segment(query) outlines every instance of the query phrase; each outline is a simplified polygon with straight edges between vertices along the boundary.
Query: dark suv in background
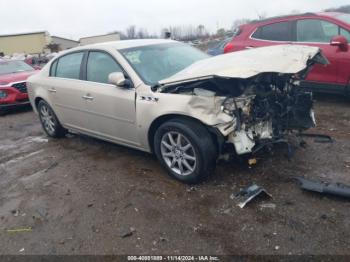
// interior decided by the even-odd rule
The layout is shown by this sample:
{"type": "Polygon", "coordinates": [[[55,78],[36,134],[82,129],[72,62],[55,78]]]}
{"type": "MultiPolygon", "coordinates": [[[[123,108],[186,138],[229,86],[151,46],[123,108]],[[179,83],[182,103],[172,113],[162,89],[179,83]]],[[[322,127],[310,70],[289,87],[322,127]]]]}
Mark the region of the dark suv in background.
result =
{"type": "Polygon", "coordinates": [[[302,87],[315,91],[319,91],[346,94],[350,95],[350,51],[349,47],[350,37],[350,14],[327,12],[325,13],[309,13],[298,15],[279,17],[256,21],[241,26],[234,37],[225,47],[224,52],[227,53],[246,49],[283,44],[294,44],[316,46],[322,49],[323,53],[328,59],[330,64],[326,66],[320,65],[316,65],[308,76],[306,80],[301,83],[302,87]]]}

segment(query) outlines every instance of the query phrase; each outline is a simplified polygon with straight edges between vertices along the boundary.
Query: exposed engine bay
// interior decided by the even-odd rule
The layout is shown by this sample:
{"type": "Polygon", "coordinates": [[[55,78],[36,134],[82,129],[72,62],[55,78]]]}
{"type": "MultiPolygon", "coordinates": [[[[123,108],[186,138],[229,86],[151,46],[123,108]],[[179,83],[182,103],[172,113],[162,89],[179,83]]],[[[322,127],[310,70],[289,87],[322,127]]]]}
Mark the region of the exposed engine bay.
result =
{"type": "Polygon", "coordinates": [[[216,77],[167,86],[162,92],[177,94],[184,94],[202,97],[222,97],[223,99],[220,110],[231,117],[231,122],[225,129],[231,131],[225,134],[226,143],[233,143],[237,155],[253,152],[259,146],[283,139],[292,130],[302,131],[312,127],[316,124],[312,109],[313,105],[312,93],[304,91],[298,86],[300,75],[292,74],[270,73],[262,73],[250,78],[245,79],[216,77]]]}
{"type": "Polygon", "coordinates": [[[315,126],[315,120],[312,108],[313,104],[312,93],[303,90],[300,86],[300,82],[304,80],[315,64],[327,65],[329,62],[319,48],[306,46],[292,45],[278,45],[235,52],[199,61],[167,79],[160,81],[158,86],[153,88],[161,93],[185,94],[191,97],[185,110],[190,115],[195,117],[207,125],[216,128],[224,138],[225,144],[234,145],[235,152],[239,155],[254,152],[269,144],[286,141],[286,136],[294,131],[302,131],[315,126]]]}

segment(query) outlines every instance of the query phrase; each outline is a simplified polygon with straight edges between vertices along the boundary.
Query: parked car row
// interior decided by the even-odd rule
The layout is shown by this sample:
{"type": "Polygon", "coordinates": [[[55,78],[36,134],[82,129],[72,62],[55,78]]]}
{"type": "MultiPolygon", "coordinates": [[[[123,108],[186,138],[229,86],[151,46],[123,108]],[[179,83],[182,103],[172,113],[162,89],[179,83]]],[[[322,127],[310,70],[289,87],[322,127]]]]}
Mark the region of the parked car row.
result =
{"type": "Polygon", "coordinates": [[[38,70],[23,61],[19,60],[15,60],[1,59],[0,57],[0,114],[3,114],[7,111],[15,107],[26,105],[30,105],[29,104],[26,81],[28,77],[38,72],[38,70]]]}
{"type": "Polygon", "coordinates": [[[249,49],[268,46],[286,44],[315,46],[321,49],[329,62],[328,66],[320,65],[315,66],[308,76],[306,80],[302,82],[302,86],[313,91],[317,91],[344,94],[350,94],[350,51],[349,47],[350,37],[350,14],[326,12],[327,13],[309,13],[298,15],[280,17],[257,21],[243,25],[239,29],[239,31],[224,48],[224,53],[234,52],[249,49]]]}

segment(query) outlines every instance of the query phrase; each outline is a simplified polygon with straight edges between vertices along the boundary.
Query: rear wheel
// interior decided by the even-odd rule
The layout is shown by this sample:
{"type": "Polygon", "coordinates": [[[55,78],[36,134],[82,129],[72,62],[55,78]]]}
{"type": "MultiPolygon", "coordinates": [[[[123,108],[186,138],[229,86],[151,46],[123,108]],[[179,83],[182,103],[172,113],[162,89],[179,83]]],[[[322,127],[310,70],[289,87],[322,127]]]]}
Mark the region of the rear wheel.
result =
{"type": "Polygon", "coordinates": [[[58,138],[66,136],[67,130],[63,128],[61,124],[59,122],[57,117],[52,109],[48,104],[48,103],[43,100],[41,100],[38,104],[38,110],[41,123],[44,130],[47,135],[51,137],[58,138]]]}
{"type": "Polygon", "coordinates": [[[185,183],[196,183],[201,181],[211,174],[214,171],[217,157],[215,145],[209,133],[204,126],[197,122],[185,119],[173,119],[161,125],[156,132],[154,142],[154,150],[158,159],[162,164],[171,176],[185,183]]]}

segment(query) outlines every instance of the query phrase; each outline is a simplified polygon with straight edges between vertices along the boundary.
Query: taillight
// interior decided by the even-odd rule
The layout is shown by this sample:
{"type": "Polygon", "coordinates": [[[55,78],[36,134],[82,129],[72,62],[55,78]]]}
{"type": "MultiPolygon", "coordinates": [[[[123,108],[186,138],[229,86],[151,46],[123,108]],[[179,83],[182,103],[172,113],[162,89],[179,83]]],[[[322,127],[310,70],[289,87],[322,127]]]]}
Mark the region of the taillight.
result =
{"type": "Polygon", "coordinates": [[[232,43],[233,42],[229,42],[229,44],[228,42],[224,48],[224,53],[234,52],[233,51],[234,47],[232,43]]]}

